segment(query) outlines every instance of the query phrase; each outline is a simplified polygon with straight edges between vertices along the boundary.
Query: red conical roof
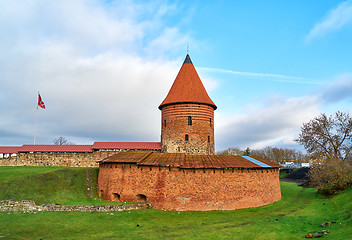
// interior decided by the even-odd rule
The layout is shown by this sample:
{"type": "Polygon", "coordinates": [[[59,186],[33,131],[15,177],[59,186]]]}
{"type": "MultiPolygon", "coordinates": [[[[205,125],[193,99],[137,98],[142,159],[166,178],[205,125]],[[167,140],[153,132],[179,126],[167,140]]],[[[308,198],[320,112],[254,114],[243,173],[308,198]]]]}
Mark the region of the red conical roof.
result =
{"type": "Polygon", "coordinates": [[[216,109],[217,107],[208,95],[196,71],[188,54],[187,54],[186,58],[172,86],[168,94],[164,100],[159,107],[160,111],[164,106],[175,104],[182,103],[194,103],[205,104],[210,106],[216,109]]]}

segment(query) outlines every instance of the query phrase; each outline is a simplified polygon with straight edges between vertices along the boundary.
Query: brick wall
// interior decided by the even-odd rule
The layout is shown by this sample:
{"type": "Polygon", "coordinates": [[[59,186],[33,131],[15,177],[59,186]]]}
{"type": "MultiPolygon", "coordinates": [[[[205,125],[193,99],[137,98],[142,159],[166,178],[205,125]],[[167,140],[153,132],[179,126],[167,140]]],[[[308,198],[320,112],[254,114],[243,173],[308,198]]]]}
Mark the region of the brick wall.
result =
{"type": "Polygon", "coordinates": [[[101,164],[98,178],[99,192],[104,199],[114,201],[143,202],[151,203],[154,208],[167,210],[184,211],[230,210],[261,206],[275,202],[281,199],[281,195],[278,169],[249,170],[215,169],[185,169],[162,167],[139,167],[135,164],[107,163],[101,164]]]}
{"type": "Polygon", "coordinates": [[[75,153],[22,153],[6,158],[0,158],[0,166],[57,166],[80,167],[98,167],[96,161],[108,156],[112,155],[116,153],[115,151],[95,151],[97,152],[75,153]]]}
{"type": "Polygon", "coordinates": [[[162,122],[161,133],[162,151],[170,153],[202,154],[214,154],[215,150],[214,145],[214,109],[208,105],[200,104],[177,104],[163,107],[162,110],[162,122]],[[192,117],[192,125],[188,125],[188,117],[192,117]],[[185,141],[185,135],[188,134],[189,141],[185,141]]]}

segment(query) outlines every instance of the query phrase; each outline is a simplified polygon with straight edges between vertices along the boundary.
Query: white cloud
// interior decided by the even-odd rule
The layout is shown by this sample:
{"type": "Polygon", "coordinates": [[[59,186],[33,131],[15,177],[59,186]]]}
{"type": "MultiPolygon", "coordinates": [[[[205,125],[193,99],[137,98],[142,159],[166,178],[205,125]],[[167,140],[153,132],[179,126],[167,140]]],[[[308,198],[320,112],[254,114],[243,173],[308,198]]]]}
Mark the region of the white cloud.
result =
{"type": "Polygon", "coordinates": [[[306,41],[310,41],[314,39],[315,38],[323,36],[331,32],[336,31],[340,29],[346,25],[352,23],[352,2],[351,0],[340,3],[336,8],[329,12],[327,16],[320,22],[316,24],[306,37],[306,41]]]}
{"type": "Polygon", "coordinates": [[[266,78],[268,82],[269,81],[278,82],[282,82],[300,84],[322,84],[322,82],[320,81],[316,81],[309,79],[301,77],[290,76],[278,74],[265,73],[245,72],[236,71],[216,68],[200,67],[199,69],[204,71],[217,72],[236,75],[253,77],[257,77],[266,78]]]}
{"type": "Polygon", "coordinates": [[[258,149],[270,146],[277,146],[300,147],[292,139],[297,138],[302,124],[309,121],[323,112],[330,114],[340,110],[351,113],[351,109],[349,105],[344,106],[344,101],[349,102],[352,97],[352,73],[346,73],[336,77],[331,81],[316,90],[315,94],[296,98],[287,98],[280,96],[272,96],[264,101],[249,105],[242,109],[246,109],[245,113],[233,115],[227,115],[221,112],[215,112],[216,140],[216,150],[222,150],[231,147],[258,149]]]}
{"type": "Polygon", "coordinates": [[[306,96],[306,97],[285,99],[282,97],[275,97],[271,99],[267,99],[266,103],[264,107],[256,108],[251,107],[247,109],[247,112],[240,115],[232,116],[217,116],[216,121],[216,138],[217,150],[225,149],[228,147],[239,147],[244,148],[248,147],[252,148],[260,148],[282,144],[294,143],[293,140],[297,135],[302,123],[308,121],[319,114],[318,107],[318,98],[306,96]]]}
{"type": "Polygon", "coordinates": [[[5,28],[6,34],[10,36],[9,40],[14,40],[21,44],[27,44],[31,45],[36,44],[40,45],[44,42],[51,41],[69,42],[77,47],[94,47],[111,46],[119,44],[126,44],[135,40],[143,33],[140,24],[133,22],[133,19],[128,19],[121,16],[110,16],[107,9],[96,1],[29,1],[25,2],[21,1],[3,1],[1,5],[1,28],[5,28]]]}
{"type": "Polygon", "coordinates": [[[352,99],[352,73],[346,73],[335,77],[334,81],[324,87],[322,91],[322,99],[327,102],[331,103],[343,101],[344,100],[348,100],[352,99]]]}
{"type": "Polygon", "coordinates": [[[189,36],[181,34],[180,33],[178,29],[178,28],[173,27],[175,28],[166,28],[158,37],[151,41],[149,43],[146,47],[145,52],[150,56],[161,56],[173,49],[186,49],[187,44],[190,40],[189,36]]]}
{"type": "Polygon", "coordinates": [[[0,38],[0,83],[1,87],[0,98],[1,102],[0,111],[4,113],[0,119],[0,145],[19,145],[33,142],[37,91],[40,91],[47,108],[38,110],[37,143],[51,143],[54,138],[62,136],[77,144],[95,141],[160,141],[160,112],[157,107],[166,95],[179,69],[180,63],[174,59],[181,53],[172,49],[184,44],[187,39],[191,39],[187,33],[180,34],[178,28],[165,25],[162,17],[175,10],[173,6],[151,2],[143,7],[130,1],[114,1],[106,3],[99,1],[76,0],[72,1],[1,1],[0,6],[0,31],[4,37],[0,38]],[[145,56],[157,45],[161,46],[157,56],[145,56]]]}
{"type": "MultiPolygon", "coordinates": [[[[186,44],[192,42],[190,35],[181,31],[174,25],[167,25],[162,18],[178,11],[177,7],[156,1],[141,5],[128,1],[106,1],[103,6],[101,1],[90,0],[58,1],[30,1],[13,0],[0,2],[0,87],[0,110],[2,114],[0,121],[0,145],[19,145],[33,142],[37,91],[40,91],[47,108],[38,112],[37,143],[52,143],[52,139],[62,136],[75,143],[91,143],[95,141],[160,141],[160,112],[157,108],[166,95],[172,84],[183,61],[179,56],[185,54],[186,44]]],[[[216,133],[217,145],[223,147],[233,146],[256,147],[290,142],[295,131],[299,130],[301,123],[317,115],[317,101],[313,96],[293,99],[272,99],[262,108],[252,108],[242,115],[218,117],[221,113],[216,113],[216,133]]],[[[281,81],[290,81],[300,83],[320,84],[309,79],[273,74],[249,73],[221,70],[229,73],[271,78],[281,81]]],[[[201,78],[208,92],[217,88],[218,81],[204,74],[201,78]]]]}

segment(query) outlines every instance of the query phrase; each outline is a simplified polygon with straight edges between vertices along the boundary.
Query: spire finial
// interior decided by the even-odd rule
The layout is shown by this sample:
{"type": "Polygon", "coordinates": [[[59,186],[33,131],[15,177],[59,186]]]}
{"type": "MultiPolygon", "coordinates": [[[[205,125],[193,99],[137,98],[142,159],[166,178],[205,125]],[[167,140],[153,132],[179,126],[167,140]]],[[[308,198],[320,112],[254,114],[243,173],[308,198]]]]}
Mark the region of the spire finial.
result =
{"type": "Polygon", "coordinates": [[[192,62],[188,54],[189,53],[187,53],[184,63],[184,64],[187,63],[191,63],[192,65],[192,62]]]}
{"type": "Polygon", "coordinates": [[[189,53],[189,44],[187,42],[187,56],[189,53]]]}

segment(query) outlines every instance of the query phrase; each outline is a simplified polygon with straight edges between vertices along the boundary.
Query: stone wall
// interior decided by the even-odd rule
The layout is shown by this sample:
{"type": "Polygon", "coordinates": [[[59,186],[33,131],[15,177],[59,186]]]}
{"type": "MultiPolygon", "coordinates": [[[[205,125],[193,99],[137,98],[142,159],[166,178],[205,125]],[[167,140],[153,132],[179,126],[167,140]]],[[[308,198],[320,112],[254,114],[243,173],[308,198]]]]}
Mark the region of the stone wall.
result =
{"type": "Polygon", "coordinates": [[[186,211],[229,210],[262,206],[275,202],[281,199],[281,195],[278,169],[249,170],[229,169],[184,169],[164,167],[141,167],[134,164],[109,163],[101,164],[98,179],[99,189],[99,193],[104,199],[113,201],[146,202],[152,204],[154,208],[167,210],[186,211]]]}
{"type": "Polygon", "coordinates": [[[214,154],[215,150],[214,143],[214,109],[208,105],[200,104],[176,104],[163,107],[162,110],[162,121],[161,134],[162,150],[163,152],[174,153],[199,154],[203,155],[210,154],[214,154]],[[188,125],[188,117],[192,117],[192,125],[188,125]],[[189,139],[187,142],[184,138],[187,133],[189,139]]]}
{"type": "Polygon", "coordinates": [[[79,212],[104,212],[121,211],[142,209],[146,209],[151,208],[151,204],[133,204],[111,205],[96,206],[84,205],[70,205],[50,204],[46,204],[36,205],[34,201],[26,200],[19,201],[7,200],[2,200],[0,203],[0,212],[23,212],[27,213],[44,212],[55,211],[53,212],[61,211],[65,211],[70,212],[74,211],[79,212]]]}
{"type": "Polygon", "coordinates": [[[116,153],[116,151],[94,151],[96,152],[76,153],[20,153],[16,155],[12,155],[7,158],[0,158],[0,166],[56,166],[79,167],[98,167],[96,161],[108,156],[112,155],[116,153]]]}

